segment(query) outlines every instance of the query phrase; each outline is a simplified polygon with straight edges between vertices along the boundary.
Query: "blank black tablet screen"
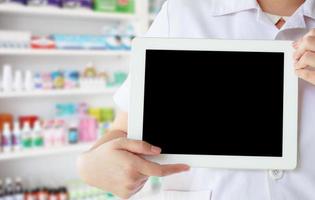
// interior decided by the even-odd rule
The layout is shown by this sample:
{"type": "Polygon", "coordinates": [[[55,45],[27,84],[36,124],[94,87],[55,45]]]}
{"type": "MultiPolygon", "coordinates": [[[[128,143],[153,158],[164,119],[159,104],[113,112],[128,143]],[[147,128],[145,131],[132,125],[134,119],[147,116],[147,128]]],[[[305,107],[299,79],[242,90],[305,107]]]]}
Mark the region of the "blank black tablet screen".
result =
{"type": "Polygon", "coordinates": [[[284,53],[276,52],[236,52],[214,51],[188,51],[166,50],[146,50],[145,90],[143,134],[143,140],[162,148],[162,153],[171,154],[216,155],[241,156],[257,156],[282,157],[283,88],[284,66],[284,53]]]}

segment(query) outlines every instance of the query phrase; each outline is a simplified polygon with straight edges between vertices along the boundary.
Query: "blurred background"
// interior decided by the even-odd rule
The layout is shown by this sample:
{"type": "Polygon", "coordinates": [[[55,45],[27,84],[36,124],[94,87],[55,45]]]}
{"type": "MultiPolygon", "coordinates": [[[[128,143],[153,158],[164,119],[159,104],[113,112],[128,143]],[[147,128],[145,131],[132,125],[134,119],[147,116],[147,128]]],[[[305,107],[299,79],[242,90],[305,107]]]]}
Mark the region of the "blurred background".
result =
{"type": "MultiPolygon", "coordinates": [[[[79,180],[75,167],[75,162],[77,155],[86,150],[100,137],[105,134],[115,115],[116,110],[112,97],[116,90],[124,81],[128,74],[128,66],[132,39],[145,33],[159,11],[164,0],[0,0],[0,145],[0,199],[11,200],[54,200],[117,199],[112,194],[87,186],[79,180]]],[[[145,191],[151,191],[159,185],[159,178],[152,177],[146,187],[145,191]]]]}

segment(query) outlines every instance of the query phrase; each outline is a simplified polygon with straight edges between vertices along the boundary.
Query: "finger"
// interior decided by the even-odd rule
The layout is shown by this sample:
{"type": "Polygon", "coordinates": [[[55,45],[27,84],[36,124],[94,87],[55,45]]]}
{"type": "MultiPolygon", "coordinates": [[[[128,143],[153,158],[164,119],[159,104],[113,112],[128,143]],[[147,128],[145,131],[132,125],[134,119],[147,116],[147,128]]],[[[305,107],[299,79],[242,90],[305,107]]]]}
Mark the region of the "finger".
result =
{"type": "Polygon", "coordinates": [[[301,38],[296,41],[292,43],[292,45],[296,50],[300,45],[301,43],[303,38],[301,38]]]}
{"type": "Polygon", "coordinates": [[[307,34],[309,36],[315,36],[315,29],[314,28],[310,30],[307,34]]]}
{"type": "Polygon", "coordinates": [[[309,31],[304,37],[300,38],[294,42],[293,41],[292,45],[296,50],[298,48],[303,40],[303,38],[310,36],[315,36],[315,29],[313,29],[309,31]]]}
{"type": "Polygon", "coordinates": [[[156,155],[160,154],[161,150],[161,148],[154,146],[146,142],[137,140],[133,140],[125,138],[118,138],[114,143],[115,147],[119,149],[123,149],[131,152],[134,153],[146,155],[156,155]]]}
{"type": "Polygon", "coordinates": [[[300,59],[295,64],[295,69],[301,69],[305,68],[309,66],[311,67],[315,67],[315,52],[306,51],[300,59]]]}
{"type": "Polygon", "coordinates": [[[315,85],[315,71],[313,71],[305,69],[298,69],[300,70],[296,70],[296,74],[299,75],[297,76],[304,80],[315,85]]]}
{"type": "Polygon", "coordinates": [[[315,51],[315,36],[305,36],[307,37],[303,37],[303,38],[300,42],[299,44],[298,42],[298,47],[294,53],[294,59],[299,60],[305,52],[306,51],[315,51]]]}
{"type": "Polygon", "coordinates": [[[140,173],[141,173],[148,176],[154,176],[161,177],[169,175],[186,171],[187,171],[191,168],[188,165],[184,164],[178,164],[160,165],[160,164],[145,160],[142,160],[142,162],[140,162],[139,169],[140,173]]]}

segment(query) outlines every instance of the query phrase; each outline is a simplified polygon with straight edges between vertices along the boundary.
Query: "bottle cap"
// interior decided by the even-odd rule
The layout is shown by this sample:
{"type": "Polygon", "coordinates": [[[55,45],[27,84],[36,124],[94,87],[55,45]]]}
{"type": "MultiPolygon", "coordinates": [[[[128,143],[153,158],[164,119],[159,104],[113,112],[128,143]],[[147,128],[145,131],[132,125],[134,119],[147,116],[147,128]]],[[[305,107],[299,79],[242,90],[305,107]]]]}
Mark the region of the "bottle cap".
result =
{"type": "Polygon", "coordinates": [[[39,120],[37,120],[36,122],[35,120],[34,127],[34,131],[40,131],[41,129],[41,125],[39,120]]]}
{"type": "Polygon", "coordinates": [[[21,183],[22,181],[21,177],[16,177],[15,180],[16,183],[21,183]]]}
{"type": "Polygon", "coordinates": [[[29,130],[30,130],[30,122],[29,121],[25,121],[24,124],[23,128],[29,130]]]}
{"type": "Polygon", "coordinates": [[[6,178],[5,181],[6,186],[7,185],[12,184],[12,179],[10,178],[6,178]]]}

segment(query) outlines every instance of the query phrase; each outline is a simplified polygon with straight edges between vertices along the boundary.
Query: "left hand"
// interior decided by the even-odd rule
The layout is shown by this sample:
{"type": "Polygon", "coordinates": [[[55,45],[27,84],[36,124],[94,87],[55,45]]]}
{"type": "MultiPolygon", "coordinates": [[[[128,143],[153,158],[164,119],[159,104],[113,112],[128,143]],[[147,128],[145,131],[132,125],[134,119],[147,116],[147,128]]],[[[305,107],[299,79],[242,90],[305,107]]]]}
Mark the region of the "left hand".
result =
{"type": "Polygon", "coordinates": [[[293,47],[294,47],[296,51],[294,53],[295,66],[295,71],[298,77],[314,85],[315,85],[315,29],[311,29],[305,36],[293,43],[293,47]]]}

